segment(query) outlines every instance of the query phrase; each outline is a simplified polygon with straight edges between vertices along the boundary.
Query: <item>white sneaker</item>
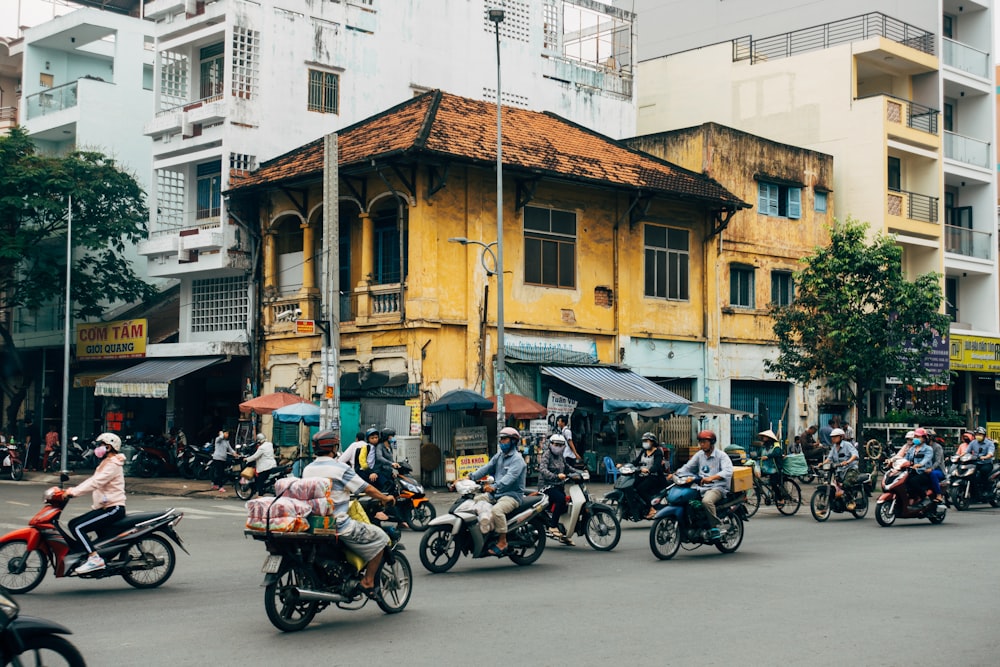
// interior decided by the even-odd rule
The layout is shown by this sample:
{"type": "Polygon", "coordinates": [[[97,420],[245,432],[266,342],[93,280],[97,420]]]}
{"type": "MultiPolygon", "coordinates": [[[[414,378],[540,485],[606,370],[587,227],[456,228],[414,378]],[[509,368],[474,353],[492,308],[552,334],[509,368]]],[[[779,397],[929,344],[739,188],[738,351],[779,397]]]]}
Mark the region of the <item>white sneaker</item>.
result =
{"type": "Polygon", "coordinates": [[[105,563],[103,558],[96,554],[87,558],[87,561],[76,569],[76,574],[83,574],[98,570],[105,569],[105,563]]]}

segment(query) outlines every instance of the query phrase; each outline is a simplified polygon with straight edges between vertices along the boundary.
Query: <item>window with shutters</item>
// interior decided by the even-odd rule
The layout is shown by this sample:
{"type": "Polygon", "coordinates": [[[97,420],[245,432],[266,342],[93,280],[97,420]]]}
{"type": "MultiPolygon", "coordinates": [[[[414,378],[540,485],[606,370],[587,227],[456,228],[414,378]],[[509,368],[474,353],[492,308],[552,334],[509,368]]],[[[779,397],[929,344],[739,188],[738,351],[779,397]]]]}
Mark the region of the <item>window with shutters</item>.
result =
{"type": "Polygon", "coordinates": [[[733,264],[730,268],[730,305],[734,307],[745,308],[755,308],[755,282],[754,267],[745,265],[733,264]]]}
{"type": "Polygon", "coordinates": [[[790,186],[762,181],[758,183],[758,199],[757,210],[759,214],[775,217],[783,217],[793,219],[801,219],[801,187],[790,186]]]}

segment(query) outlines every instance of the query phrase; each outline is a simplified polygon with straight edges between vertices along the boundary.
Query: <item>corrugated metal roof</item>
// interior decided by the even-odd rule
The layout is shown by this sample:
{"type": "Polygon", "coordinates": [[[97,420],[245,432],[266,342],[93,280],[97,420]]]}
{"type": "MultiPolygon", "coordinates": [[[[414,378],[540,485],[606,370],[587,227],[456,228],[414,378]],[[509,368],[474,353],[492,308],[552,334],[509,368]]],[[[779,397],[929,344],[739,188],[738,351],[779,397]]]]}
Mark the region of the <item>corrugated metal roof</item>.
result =
{"type": "Polygon", "coordinates": [[[643,410],[653,408],[669,408],[676,415],[686,415],[691,401],[654,383],[646,378],[632,371],[608,367],[546,366],[541,368],[542,373],[556,378],[602,400],[606,412],[625,410],[643,410]]]}
{"type": "Polygon", "coordinates": [[[94,395],[127,397],[166,398],[170,382],[191,373],[223,361],[224,357],[204,357],[149,360],[107,376],[97,381],[94,395]]]}

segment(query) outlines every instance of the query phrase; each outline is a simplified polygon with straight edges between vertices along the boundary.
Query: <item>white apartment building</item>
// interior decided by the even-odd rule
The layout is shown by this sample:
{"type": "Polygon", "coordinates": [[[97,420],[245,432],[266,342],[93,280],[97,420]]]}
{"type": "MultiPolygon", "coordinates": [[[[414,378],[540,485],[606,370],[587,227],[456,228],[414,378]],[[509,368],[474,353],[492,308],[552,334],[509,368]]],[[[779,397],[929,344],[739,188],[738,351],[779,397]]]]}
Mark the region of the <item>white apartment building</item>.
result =
{"type": "MultiPolygon", "coordinates": [[[[761,136],[834,155],[834,187],[829,197],[838,218],[852,217],[870,222],[875,232],[893,233],[903,248],[905,269],[910,276],[934,270],[943,275],[947,311],[951,318],[951,369],[960,372],[951,389],[951,407],[978,423],[1000,418],[1000,396],[993,378],[1000,369],[963,356],[963,347],[972,350],[993,344],[1000,329],[997,259],[996,112],[993,62],[993,0],[825,0],[729,0],[722,2],[690,3],[667,0],[638,0],[640,73],[637,132],[642,135],[716,122],[761,136]]],[[[728,363],[732,377],[762,377],[762,353],[728,363]]],[[[800,417],[814,423],[840,411],[828,396],[829,409],[800,417]]],[[[804,395],[790,398],[792,406],[808,403],[804,395]]]]}

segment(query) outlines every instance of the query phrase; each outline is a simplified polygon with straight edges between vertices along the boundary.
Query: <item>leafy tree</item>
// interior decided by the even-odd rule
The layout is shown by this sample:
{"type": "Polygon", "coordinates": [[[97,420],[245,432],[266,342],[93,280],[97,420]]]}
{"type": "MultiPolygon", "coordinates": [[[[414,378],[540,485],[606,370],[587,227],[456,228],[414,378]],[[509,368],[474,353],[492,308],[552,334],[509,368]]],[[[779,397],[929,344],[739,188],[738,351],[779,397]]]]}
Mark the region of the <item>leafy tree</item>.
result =
{"type": "Polygon", "coordinates": [[[940,275],[933,273],[923,274],[911,282],[904,277],[901,264],[902,251],[892,237],[879,233],[869,245],[867,238],[868,224],[848,218],[846,222],[837,222],[832,229],[829,247],[817,247],[813,255],[802,260],[805,266],[795,274],[795,298],[791,305],[771,307],[779,353],[776,359],[766,361],[766,367],[784,377],[805,384],[816,380],[836,390],[845,390],[859,408],[857,433],[861,433],[869,393],[888,377],[900,378],[904,383],[913,384],[933,380],[923,363],[935,336],[948,331],[949,319],[939,312],[942,301],[940,275]]]}
{"type": "Polygon", "coordinates": [[[40,156],[24,130],[16,127],[5,137],[0,137],[0,392],[8,398],[7,422],[13,424],[30,385],[10,331],[12,309],[19,308],[34,309],[61,300],[65,292],[65,266],[68,198],[72,197],[72,230],[73,262],[71,289],[74,317],[99,317],[111,304],[141,301],[153,295],[154,289],[137,276],[124,256],[125,249],[145,238],[148,214],[143,191],[133,177],[119,169],[113,160],[97,152],[77,151],[63,157],[40,156]]]}

